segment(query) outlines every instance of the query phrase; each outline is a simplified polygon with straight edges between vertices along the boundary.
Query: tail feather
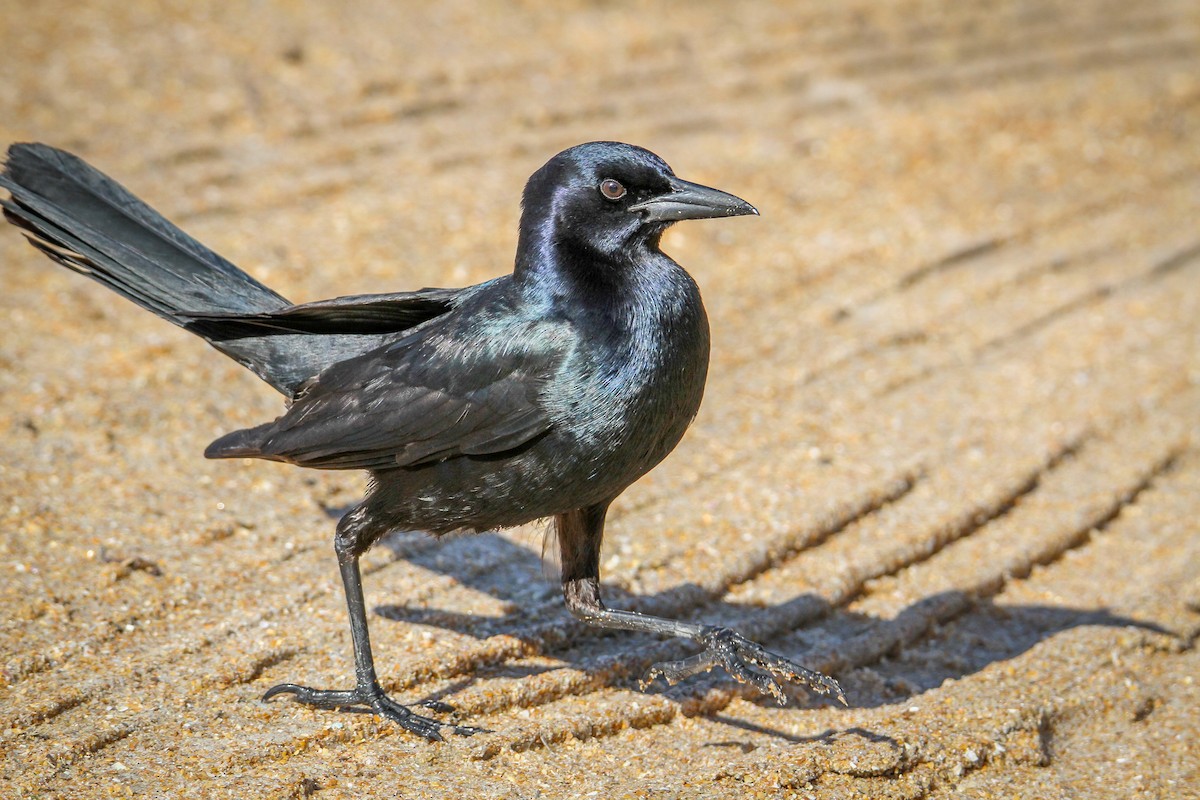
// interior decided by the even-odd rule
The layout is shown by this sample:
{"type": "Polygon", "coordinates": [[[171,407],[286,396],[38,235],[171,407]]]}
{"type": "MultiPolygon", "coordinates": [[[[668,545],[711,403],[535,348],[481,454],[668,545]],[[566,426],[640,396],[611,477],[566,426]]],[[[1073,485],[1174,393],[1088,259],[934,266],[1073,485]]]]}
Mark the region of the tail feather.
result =
{"type": "Polygon", "coordinates": [[[357,296],[295,306],[195,240],[107,176],[71,154],[42,144],[13,144],[0,175],[0,186],[11,193],[11,199],[0,199],[5,218],[23,230],[32,245],[58,263],[87,276],[155,314],[198,335],[289,397],[327,366],[391,342],[404,331],[447,311],[460,293],[456,290],[431,289],[399,294],[357,296]]]}
{"type": "MultiPolygon", "coordinates": [[[[11,193],[11,198],[0,200],[6,219],[23,230],[32,245],[57,262],[92,279],[170,322],[190,330],[197,315],[218,314],[227,316],[265,314],[289,307],[288,301],[179,229],[112,179],[69,153],[41,144],[13,144],[0,177],[0,186],[11,193]]],[[[322,347],[264,336],[230,338],[194,331],[287,396],[303,381],[318,371],[322,347]]]]}
{"type": "Polygon", "coordinates": [[[12,192],[12,200],[4,202],[6,218],[44,241],[70,251],[69,257],[55,259],[95,279],[155,313],[182,325],[186,319],[179,312],[257,313],[287,307],[288,301],[182,231],[117,183],[74,155],[40,144],[17,144],[9,148],[6,168],[0,176],[0,185],[12,192]]]}
{"type": "MultiPolygon", "coordinates": [[[[153,267],[143,264],[145,260],[134,254],[123,254],[124,265],[105,253],[34,210],[33,206],[0,200],[6,219],[22,229],[31,245],[57,262],[98,282],[155,314],[178,324],[185,324],[177,305],[171,302],[171,298],[149,278],[140,281],[136,279],[137,270],[153,271],[153,267]]],[[[95,241],[100,236],[92,235],[90,240],[95,241]]],[[[5,185],[1,177],[0,185],[5,185]]]]}

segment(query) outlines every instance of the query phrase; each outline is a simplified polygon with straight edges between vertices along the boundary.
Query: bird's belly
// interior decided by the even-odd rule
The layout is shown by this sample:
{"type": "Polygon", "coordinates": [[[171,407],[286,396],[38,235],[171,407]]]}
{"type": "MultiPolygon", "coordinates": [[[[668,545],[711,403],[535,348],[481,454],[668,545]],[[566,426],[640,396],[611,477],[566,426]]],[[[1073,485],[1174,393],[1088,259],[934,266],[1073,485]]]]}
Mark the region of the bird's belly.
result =
{"type": "Polygon", "coordinates": [[[624,379],[621,390],[610,389],[601,381],[590,387],[576,386],[564,402],[563,423],[553,424],[549,433],[518,450],[491,456],[460,457],[418,467],[375,472],[375,487],[366,502],[396,522],[395,526],[441,533],[464,529],[483,530],[509,527],[578,508],[609,501],[662,460],[676,446],[698,409],[704,378],[676,368],[665,381],[646,376],[636,383],[624,379]]]}
{"type": "Polygon", "coordinates": [[[517,454],[509,453],[500,458],[460,457],[414,468],[374,472],[375,484],[366,501],[376,515],[393,521],[392,528],[415,529],[439,534],[460,530],[482,531],[515,526],[610,498],[638,476],[634,475],[625,479],[596,460],[587,463],[573,460],[565,454],[571,451],[570,443],[551,433],[517,454]]]}

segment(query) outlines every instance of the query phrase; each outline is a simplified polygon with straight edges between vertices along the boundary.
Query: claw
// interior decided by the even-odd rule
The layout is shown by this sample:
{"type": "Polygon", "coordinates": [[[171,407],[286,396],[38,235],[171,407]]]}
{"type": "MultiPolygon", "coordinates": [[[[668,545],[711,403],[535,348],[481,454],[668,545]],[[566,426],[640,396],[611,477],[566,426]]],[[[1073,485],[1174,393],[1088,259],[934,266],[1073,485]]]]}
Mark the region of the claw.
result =
{"type": "MultiPolygon", "coordinates": [[[[427,708],[434,713],[443,714],[453,713],[456,709],[453,705],[437,700],[426,700],[415,704],[422,707],[427,708]]],[[[489,733],[494,732],[490,729],[472,726],[458,725],[452,725],[452,730],[456,735],[465,736],[472,736],[478,733],[489,733]]]]}
{"type": "Polygon", "coordinates": [[[435,713],[451,713],[455,710],[454,706],[444,702],[436,700],[425,700],[416,704],[435,713]]]}
{"type": "Polygon", "coordinates": [[[706,647],[702,653],[683,660],[655,664],[647,671],[640,684],[643,690],[657,677],[662,676],[671,686],[690,676],[721,666],[738,683],[749,683],[763,693],[771,695],[782,705],[786,705],[786,696],[777,678],[787,682],[806,685],[821,695],[833,694],[843,705],[847,705],[844,693],[835,679],[804,667],[767,650],[730,629],[715,626],[705,628],[697,640],[706,647]],[[751,664],[760,669],[751,669],[751,664]]]}
{"type": "Polygon", "coordinates": [[[286,693],[295,694],[297,702],[328,710],[350,709],[352,707],[366,704],[370,701],[363,695],[355,691],[318,690],[295,684],[286,683],[276,685],[267,691],[261,698],[262,702],[267,702],[274,697],[286,693]]]}
{"type": "MultiPolygon", "coordinates": [[[[444,725],[436,720],[418,714],[387,696],[378,685],[362,687],[351,690],[321,690],[294,684],[279,684],[268,690],[261,699],[265,702],[278,695],[288,693],[293,694],[297,702],[323,709],[362,713],[374,713],[397,724],[404,729],[422,736],[430,741],[444,741],[439,729],[449,726],[456,735],[469,736],[486,731],[486,729],[455,725],[444,725]]],[[[443,703],[428,705],[436,711],[441,711],[451,708],[443,703]]]]}

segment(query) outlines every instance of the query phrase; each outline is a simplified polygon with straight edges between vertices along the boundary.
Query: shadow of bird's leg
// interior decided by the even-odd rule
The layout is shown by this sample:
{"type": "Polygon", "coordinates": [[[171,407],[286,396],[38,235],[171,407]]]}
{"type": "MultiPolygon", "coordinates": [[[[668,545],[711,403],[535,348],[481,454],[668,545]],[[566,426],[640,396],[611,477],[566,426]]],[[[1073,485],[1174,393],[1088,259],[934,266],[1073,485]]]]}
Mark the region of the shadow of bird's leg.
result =
{"type": "Polygon", "coordinates": [[[836,680],[769,651],[728,628],[683,622],[629,611],[608,609],[602,603],[599,590],[599,554],[607,503],[558,515],[555,520],[562,554],[562,584],[565,603],[573,615],[584,622],[600,627],[639,631],[691,639],[705,647],[701,653],[683,660],[654,664],[641,681],[643,689],[659,675],[672,685],[691,676],[720,667],[738,682],[751,684],[763,693],[772,695],[782,706],[787,700],[779,684],[779,680],[806,685],[821,695],[831,694],[846,705],[844,693],[836,680]]]}
{"type": "MultiPolygon", "coordinates": [[[[440,730],[444,725],[436,720],[418,714],[390,698],[379,684],[374,665],[366,615],[359,558],[373,539],[364,536],[363,512],[361,507],[342,518],[338,526],[335,545],[348,608],[355,665],[356,686],[350,690],[324,690],[288,683],[276,685],[265,693],[262,699],[266,701],[280,694],[292,694],[297,701],[318,708],[333,710],[375,713],[431,741],[443,741],[440,730]]],[[[455,734],[471,735],[482,730],[465,726],[450,726],[455,734]]]]}

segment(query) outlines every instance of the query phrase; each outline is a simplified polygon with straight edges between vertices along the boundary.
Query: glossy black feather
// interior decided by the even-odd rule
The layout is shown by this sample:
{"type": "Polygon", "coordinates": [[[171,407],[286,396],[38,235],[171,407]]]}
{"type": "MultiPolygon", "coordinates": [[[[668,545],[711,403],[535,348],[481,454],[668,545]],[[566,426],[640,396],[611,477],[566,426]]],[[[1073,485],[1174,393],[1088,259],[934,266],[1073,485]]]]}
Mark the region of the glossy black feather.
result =
{"type": "MultiPolygon", "coordinates": [[[[110,179],[74,157],[43,145],[13,145],[0,181],[12,194],[4,215],[27,232],[35,247],[155,313],[203,337],[289,397],[287,411],[271,422],[221,437],[206,449],[210,458],[257,457],[323,469],[368,469],[373,479],[363,502],[339,520],[334,544],[346,593],[355,659],[354,690],[319,690],[293,684],[276,685],[263,699],[286,693],[319,708],[367,707],[428,738],[439,739],[438,725],[386,697],[374,672],[358,559],[380,536],[397,527],[440,533],[510,526],[553,516],[562,548],[564,596],[572,613],[593,624],[691,637],[706,646],[704,657],[656,667],[669,678],[720,665],[744,681],[750,662],[787,677],[809,674],[725,630],[605,609],[599,595],[599,554],[606,510],[613,499],[673,450],[700,406],[709,356],[708,324],[698,288],[689,275],[658,248],[662,231],[674,221],[758,213],[748,203],[722,192],[678,179],[661,159],[637,146],[595,141],[559,153],[532,175],[525,188],[514,272],[473,287],[346,297],[294,306],[186,235],[110,179]],[[737,647],[750,654],[735,664],[737,647]]],[[[828,692],[837,683],[818,675],[808,681],[828,692]]]]}
{"type": "Polygon", "coordinates": [[[210,457],[256,456],[312,467],[331,469],[385,469],[468,455],[481,456],[513,449],[549,430],[548,411],[540,404],[540,393],[553,371],[558,354],[540,343],[551,326],[537,326],[524,341],[481,335],[480,321],[501,318],[512,308],[502,290],[507,281],[472,293],[455,312],[365,355],[336,364],[305,385],[284,416],[268,424],[220,438],[205,453],[210,457]]]}
{"type": "Polygon", "coordinates": [[[364,536],[373,538],[396,526],[436,531],[511,525],[611,499],[672,450],[699,407],[708,363],[708,328],[699,293],[691,277],[658,249],[659,234],[675,218],[750,213],[754,210],[731,196],[679,181],[658,156],[627,144],[599,142],[574,147],[552,158],[530,178],[525,190],[514,272],[473,287],[355,296],[294,306],[182,232],[111,179],[75,157],[44,145],[13,145],[0,183],[13,194],[4,211],[48,255],[204,338],[290,397],[289,409],[276,421],[221,437],[206,450],[209,457],[260,457],[324,469],[372,469],[376,480],[363,508],[364,536]],[[622,197],[608,198],[597,188],[605,179],[619,182],[622,197]]]}
{"type": "Polygon", "coordinates": [[[296,305],[252,314],[226,313],[188,313],[186,327],[194,332],[205,334],[218,331],[227,338],[258,335],[269,332],[319,334],[351,334],[392,333],[404,330],[449,311],[462,293],[462,289],[426,288],[418,291],[348,296],[296,305]]]}
{"type": "Polygon", "coordinates": [[[34,246],[54,260],[102,284],[148,310],[207,339],[215,347],[249,368],[288,397],[303,383],[330,364],[365,353],[396,338],[396,334],[450,309],[459,290],[437,289],[390,295],[354,297],[295,306],[186,234],[115,181],[72,154],[41,144],[15,144],[9,148],[0,183],[12,196],[0,201],[7,219],[25,231],[34,246]]]}

